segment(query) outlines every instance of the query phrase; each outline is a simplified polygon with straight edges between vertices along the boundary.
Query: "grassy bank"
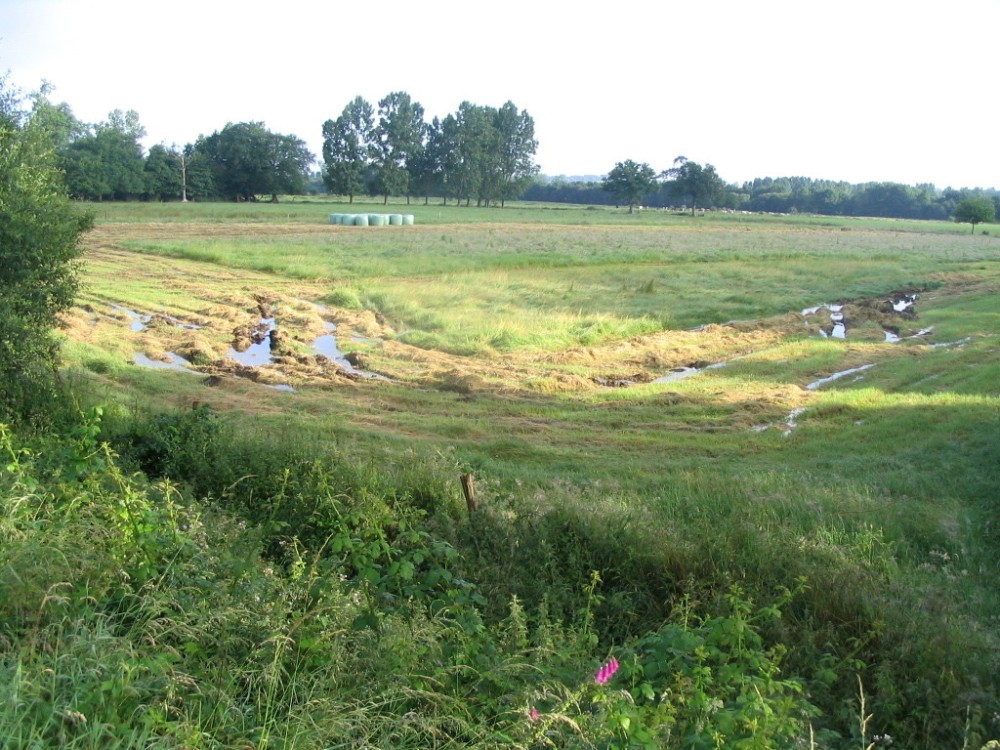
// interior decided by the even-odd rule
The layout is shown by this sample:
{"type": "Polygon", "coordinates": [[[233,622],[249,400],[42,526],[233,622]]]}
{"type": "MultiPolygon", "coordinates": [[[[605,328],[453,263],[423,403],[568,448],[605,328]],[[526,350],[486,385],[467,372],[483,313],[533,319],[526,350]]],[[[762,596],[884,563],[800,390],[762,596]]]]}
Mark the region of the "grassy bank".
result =
{"type": "MultiPolygon", "coordinates": [[[[997,734],[997,445],[1000,240],[965,233],[954,225],[729,215],[699,218],[597,209],[413,207],[415,227],[351,228],[325,224],[331,205],[298,201],[269,206],[105,206],[90,240],[80,305],[67,322],[67,375],[87,400],[105,403],[103,430],[128,466],[178,482],[183,498],[199,498],[260,536],[250,581],[271,564],[290,576],[298,553],[310,570],[338,564],[348,601],[355,584],[365,596],[310,636],[343,631],[389,637],[407,621],[412,639],[451,653],[447,674],[434,672],[433,710],[401,700],[374,723],[402,733],[411,712],[443,721],[420,740],[385,740],[383,747],[454,741],[468,705],[489,705],[490,730],[475,724],[476,742],[530,746],[662,742],[690,716],[729,739],[757,736],[759,748],[813,741],[820,747],[855,747],[890,733],[902,747],[976,747],[997,734]],[[598,664],[613,652],[630,654],[628,694],[620,705],[569,686],[574,663],[598,664]],[[255,325],[270,312],[281,334],[268,367],[242,369],[227,358],[238,328],[255,325]],[[359,378],[315,356],[310,344],[331,325],[358,368],[383,378],[359,378]],[[523,717],[539,700],[543,716],[569,716],[588,728],[569,740],[523,717]],[[168,351],[186,357],[196,374],[135,367],[135,353],[161,360],[168,351]],[[521,633],[514,649],[468,636],[472,613],[489,632],[521,633]],[[828,310],[802,312],[825,302],[843,304],[847,338],[836,338],[828,310]],[[467,514],[458,475],[474,475],[479,509],[467,514]],[[764,711],[786,706],[778,721],[754,725],[745,708],[764,711]],[[704,646],[668,669],[655,653],[687,653],[680,643],[704,646]],[[911,310],[891,309],[903,292],[917,297],[911,310]],[[439,584],[444,579],[475,582],[472,590],[439,584]],[[729,632],[753,622],[750,642],[729,632]],[[451,669],[477,671],[471,684],[451,669]],[[139,331],[125,310],[147,319],[139,331]],[[413,612],[385,604],[413,600],[413,612]]],[[[395,674],[409,700],[431,683],[416,665],[385,666],[356,651],[366,673],[395,674]]],[[[346,687],[321,699],[373,700],[346,687]]],[[[245,636],[262,649],[268,635],[245,636]]]]}

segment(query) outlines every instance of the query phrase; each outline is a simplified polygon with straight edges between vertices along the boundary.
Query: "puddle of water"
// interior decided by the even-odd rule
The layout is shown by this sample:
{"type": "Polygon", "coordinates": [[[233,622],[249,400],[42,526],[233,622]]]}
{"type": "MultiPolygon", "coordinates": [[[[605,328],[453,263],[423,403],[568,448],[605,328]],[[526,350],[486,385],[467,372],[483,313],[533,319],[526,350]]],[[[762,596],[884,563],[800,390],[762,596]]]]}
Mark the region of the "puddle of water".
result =
{"type": "Polygon", "coordinates": [[[856,373],[859,373],[867,370],[874,366],[873,364],[868,364],[835,373],[832,375],[812,382],[804,387],[808,390],[815,390],[828,383],[838,380],[856,373]]]}
{"type": "MultiPolygon", "coordinates": [[[[111,306],[113,310],[125,313],[130,319],[130,327],[133,332],[140,332],[146,329],[154,316],[150,314],[142,314],[118,304],[111,306]]],[[[187,330],[200,330],[202,326],[194,324],[186,323],[176,318],[165,315],[159,317],[161,317],[175,327],[187,330]]]]}
{"type": "Polygon", "coordinates": [[[279,384],[277,385],[272,385],[266,386],[273,389],[284,392],[289,392],[293,393],[296,392],[295,388],[290,385],[284,384],[279,384]]]}
{"type": "Polygon", "coordinates": [[[133,363],[139,366],[157,369],[172,369],[197,374],[191,367],[191,363],[183,357],[172,352],[166,352],[169,361],[154,360],[141,353],[134,354],[133,363]]]}
{"type": "Polygon", "coordinates": [[[898,299],[890,300],[892,304],[894,311],[899,312],[903,312],[913,306],[917,298],[917,295],[905,295],[898,299]]]}
{"type": "Polygon", "coordinates": [[[152,317],[151,315],[143,315],[120,305],[111,305],[112,309],[120,312],[124,312],[130,319],[130,329],[134,332],[140,332],[145,330],[152,317]]]}
{"type": "Polygon", "coordinates": [[[681,367],[673,370],[666,375],[656,378],[650,382],[657,384],[677,382],[700,372],[700,368],[690,367],[681,367]]]}
{"type": "Polygon", "coordinates": [[[781,430],[784,437],[788,437],[798,426],[797,419],[806,411],[806,407],[798,407],[790,411],[788,415],[783,422],[775,424],[760,424],[750,427],[751,431],[759,433],[766,431],[773,426],[781,430]]]}
{"type": "Polygon", "coordinates": [[[885,338],[885,343],[897,343],[902,339],[899,335],[889,330],[884,330],[885,338]]]}
{"type": "Polygon", "coordinates": [[[727,362],[718,362],[701,368],[688,366],[676,368],[667,374],[651,381],[652,384],[658,384],[678,382],[706,370],[718,369],[726,366],[727,362]]]}
{"type": "Polygon", "coordinates": [[[943,342],[930,344],[930,348],[936,349],[943,348],[960,347],[972,341],[972,337],[965,337],[965,338],[952,342],[943,342]]]}
{"type": "Polygon", "coordinates": [[[262,318],[260,326],[253,336],[253,343],[244,351],[238,351],[233,347],[229,347],[228,356],[243,365],[249,367],[262,366],[273,362],[273,357],[271,351],[271,333],[275,328],[275,318],[262,318]]]}
{"type": "Polygon", "coordinates": [[[828,310],[833,328],[829,334],[822,327],[819,332],[821,336],[825,338],[830,337],[841,339],[846,339],[847,333],[842,304],[824,304],[816,306],[802,309],[800,314],[804,317],[815,315],[822,310],[828,310]]]}
{"type": "MultiPolygon", "coordinates": [[[[384,376],[368,371],[355,368],[339,348],[336,337],[333,333],[338,329],[334,323],[325,322],[326,329],[331,332],[319,337],[313,341],[312,347],[317,354],[324,356],[340,365],[346,372],[366,378],[388,380],[384,376]]],[[[354,341],[368,341],[368,339],[354,337],[354,341]]]]}
{"type": "Polygon", "coordinates": [[[806,410],[804,407],[799,407],[792,410],[787,417],[782,427],[783,436],[788,437],[798,425],[797,420],[806,410]]]}

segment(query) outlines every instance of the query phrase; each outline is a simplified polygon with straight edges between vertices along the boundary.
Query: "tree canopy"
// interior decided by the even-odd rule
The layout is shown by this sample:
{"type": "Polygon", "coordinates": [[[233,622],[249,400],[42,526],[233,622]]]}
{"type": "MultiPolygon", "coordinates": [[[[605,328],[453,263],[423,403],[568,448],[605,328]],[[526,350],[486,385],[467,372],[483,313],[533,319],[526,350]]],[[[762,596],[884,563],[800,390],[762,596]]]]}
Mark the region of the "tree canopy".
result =
{"type": "Polygon", "coordinates": [[[380,101],[377,116],[372,106],[361,97],[355,97],[336,120],[328,120],[323,127],[324,182],[330,192],[347,196],[352,203],[354,196],[365,192],[388,199],[390,195],[429,195],[434,191],[446,199],[488,205],[521,196],[538,170],[533,158],[537,148],[532,117],[509,100],[499,109],[464,100],[455,112],[425,123],[423,107],[404,92],[393,92],[380,101]]]}
{"type": "Polygon", "coordinates": [[[75,260],[80,253],[78,242],[82,232],[90,226],[91,218],[76,211],[69,201],[53,147],[52,121],[45,117],[26,117],[18,108],[18,99],[0,78],[0,316],[4,323],[0,330],[0,419],[16,421],[30,421],[50,400],[56,386],[55,369],[57,347],[50,333],[57,326],[58,314],[72,305],[78,287],[75,260]]]}
{"type": "Polygon", "coordinates": [[[704,166],[689,160],[683,156],[678,156],[674,161],[674,166],[660,175],[667,180],[667,192],[673,198],[690,198],[692,216],[698,206],[704,207],[721,201],[725,194],[725,184],[716,172],[715,168],[710,164],[704,166]]]}
{"type": "Polygon", "coordinates": [[[346,105],[340,116],[335,120],[327,120],[322,127],[323,138],[324,182],[330,192],[347,196],[352,203],[355,196],[363,193],[373,155],[372,148],[375,130],[374,109],[363,97],[359,96],[346,105]]]}
{"type": "Polygon", "coordinates": [[[631,214],[637,205],[641,205],[642,199],[656,192],[658,186],[655,170],[647,163],[639,164],[632,160],[617,163],[602,182],[603,189],[614,197],[617,201],[627,204],[631,214]]]}
{"type": "Polygon", "coordinates": [[[211,165],[216,187],[226,199],[237,201],[251,201],[268,194],[273,202],[277,202],[279,193],[296,194],[304,192],[306,171],[314,158],[297,136],[271,133],[262,122],[229,123],[220,131],[199,139],[194,150],[206,158],[211,165]]]}
{"type": "Polygon", "coordinates": [[[955,209],[953,216],[956,221],[962,223],[970,223],[974,234],[976,224],[993,222],[996,217],[996,210],[994,202],[988,198],[970,197],[959,202],[955,209]]]}

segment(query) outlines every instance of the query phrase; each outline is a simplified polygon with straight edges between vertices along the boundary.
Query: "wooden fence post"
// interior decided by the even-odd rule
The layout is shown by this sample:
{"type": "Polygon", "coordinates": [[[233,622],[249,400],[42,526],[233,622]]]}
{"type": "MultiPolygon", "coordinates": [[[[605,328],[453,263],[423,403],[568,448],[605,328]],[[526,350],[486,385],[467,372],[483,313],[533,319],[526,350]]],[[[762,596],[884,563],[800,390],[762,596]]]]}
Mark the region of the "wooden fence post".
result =
{"type": "Polygon", "coordinates": [[[474,478],[472,474],[462,474],[460,477],[464,496],[467,504],[467,508],[470,515],[477,509],[477,505],[475,495],[474,478]]]}

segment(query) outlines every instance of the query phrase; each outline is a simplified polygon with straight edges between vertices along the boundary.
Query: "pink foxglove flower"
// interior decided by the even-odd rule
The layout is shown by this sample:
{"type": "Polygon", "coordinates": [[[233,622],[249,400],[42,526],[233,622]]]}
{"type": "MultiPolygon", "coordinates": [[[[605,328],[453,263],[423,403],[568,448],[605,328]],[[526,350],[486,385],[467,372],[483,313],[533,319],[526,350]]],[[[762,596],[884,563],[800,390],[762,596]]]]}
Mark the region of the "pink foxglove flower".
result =
{"type": "Polygon", "coordinates": [[[602,685],[608,682],[613,675],[615,674],[619,667],[619,663],[615,658],[611,658],[608,662],[601,666],[594,677],[595,682],[602,685]]]}
{"type": "Polygon", "coordinates": [[[534,722],[538,721],[540,715],[538,710],[536,707],[532,706],[528,713],[528,717],[529,721],[534,722]]]}

